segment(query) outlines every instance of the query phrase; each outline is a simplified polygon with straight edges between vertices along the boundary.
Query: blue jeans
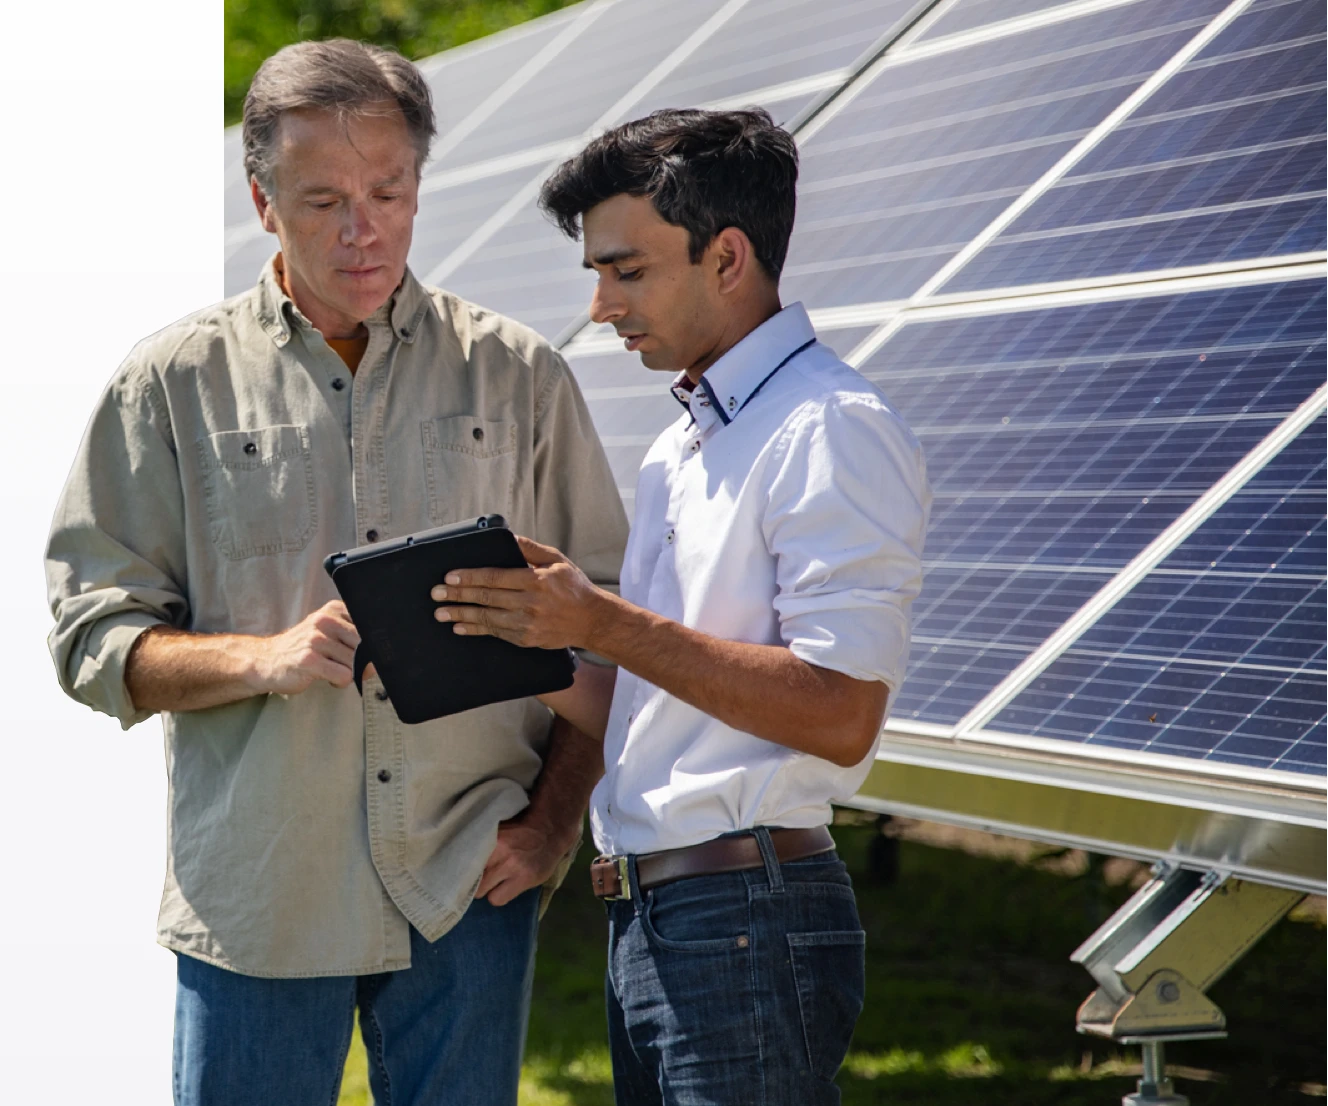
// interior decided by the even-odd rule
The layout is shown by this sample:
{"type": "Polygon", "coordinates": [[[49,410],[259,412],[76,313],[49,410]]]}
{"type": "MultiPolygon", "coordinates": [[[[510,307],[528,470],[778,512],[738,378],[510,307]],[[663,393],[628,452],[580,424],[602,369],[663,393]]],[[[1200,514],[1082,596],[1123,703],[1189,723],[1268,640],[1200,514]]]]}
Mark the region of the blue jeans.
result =
{"type": "Polygon", "coordinates": [[[174,1100],[177,1106],[333,1106],[336,1102],[358,1005],[374,1101],[384,1106],[514,1106],[530,1001],[540,891],[536,887],[502,908],[477,899],[456,927],[432,944],[411,929],[411,968],[372,975],[271,980],[238,974],[183,955],[177,957],[177,996],[174,1049],[174,1100]]]}
{"type": "Polygon", "coordinates": [[[606,1000],[616,1100],[622,1106],[830,1106],[841,1101],[834,1077],[845,1056],[865,995],[865,942],[848,873],[834,852],[780,865],[775,858],[766,828],[754,830],[765,859],[764,868],[715,876],[693,877],[639,892],[634,858],[628,862],[632,899],[607,903],[610,923],[606,1000]]]}

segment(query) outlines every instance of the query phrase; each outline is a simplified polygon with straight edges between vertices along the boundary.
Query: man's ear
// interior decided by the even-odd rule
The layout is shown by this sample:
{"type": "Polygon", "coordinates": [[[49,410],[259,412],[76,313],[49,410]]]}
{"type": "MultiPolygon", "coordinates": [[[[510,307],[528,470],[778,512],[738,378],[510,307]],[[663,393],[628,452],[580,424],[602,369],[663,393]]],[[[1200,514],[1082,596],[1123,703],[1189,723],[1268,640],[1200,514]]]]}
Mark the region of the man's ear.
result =
{"type": "Polygon", "coordinates": [[[727,227],[717,233],[709,248],[715,261],[721,294],[732,292],[742,287],[751,280],[753,268],[758,266],[750,239],[743,231],[735,227],[727,227]]]}
{"type": "Polygon", "coordinates": [[[270,200],[262,190],[256,178],[250,177],[251,196],[263,227],[267,232],[276,234],[277,230],[273,208],[270,200]]]}

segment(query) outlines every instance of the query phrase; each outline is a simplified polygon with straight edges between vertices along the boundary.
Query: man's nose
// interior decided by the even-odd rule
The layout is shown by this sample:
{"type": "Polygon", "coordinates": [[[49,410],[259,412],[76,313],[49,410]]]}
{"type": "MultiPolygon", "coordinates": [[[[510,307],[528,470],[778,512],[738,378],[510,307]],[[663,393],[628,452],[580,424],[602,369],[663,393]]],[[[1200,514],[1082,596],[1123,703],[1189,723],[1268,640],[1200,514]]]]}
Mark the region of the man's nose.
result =
{"type": "Polygon", "coordinates": [[[606,289],[605,283],[602,279],[597,282],[593,292],[589,310],[590,317],[594,323],[599,324],[611,323],[625,314],[625,308],[620,298],[612,293],[612,289],[606,289]]]}
{"type": "Polygon", "coordinates": [[[348,205],[341,236],[344,245],[360,248],[371,244],[376,236],[369,204],[353,201],[348,205]]]}

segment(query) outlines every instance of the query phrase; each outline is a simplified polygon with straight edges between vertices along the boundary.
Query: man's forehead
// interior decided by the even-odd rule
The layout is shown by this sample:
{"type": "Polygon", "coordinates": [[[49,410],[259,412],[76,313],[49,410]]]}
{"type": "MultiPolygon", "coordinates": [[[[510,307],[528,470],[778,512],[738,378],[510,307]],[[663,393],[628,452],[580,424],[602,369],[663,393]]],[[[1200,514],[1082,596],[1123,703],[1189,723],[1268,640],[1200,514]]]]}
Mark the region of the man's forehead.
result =
{"type": "Polygon", "coordinates": [[[587,263],[607,264],[623,258],[668,250],[679,236],[685,241],[687,231],[668,223],[661,217],[648,197],[619,194],[586,211],[582,221],[584,256],[587,263]]]}
{"type": "Polygon", "coordinates": [[[277,143],[280,159],[293,154],[295,163],[311,159],[350,157],[388,167],[396,168],[396,163],[413,164],[415,151],[404,116],[393,104],[371,114],[345,114],[318,108],[300,108],[283,112],[278,123],[277,143]]]}

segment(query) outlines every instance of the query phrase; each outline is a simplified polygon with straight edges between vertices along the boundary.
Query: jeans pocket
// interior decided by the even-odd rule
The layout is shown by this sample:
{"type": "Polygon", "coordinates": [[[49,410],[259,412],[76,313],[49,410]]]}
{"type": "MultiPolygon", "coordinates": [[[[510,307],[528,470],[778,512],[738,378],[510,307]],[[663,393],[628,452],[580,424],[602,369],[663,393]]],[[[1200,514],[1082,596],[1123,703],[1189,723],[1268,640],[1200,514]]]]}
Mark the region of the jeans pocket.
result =
{"type": "Polygon", "coordinates": [[[817,1077],[828,1081],[834,1078],[846,1055],[855,1025],[863,1007],[865,992],[865,930],[838,930],[834,931],[791,933],[787,936],[807,1059],[811,1070],[817,1077]]]}
{"type": "Polygon", "coordinates": [[[691,894],[676,884],[671,887],[647,892],[640,915],[642,928],[651,942],[667,951],[697,953],[741,952],[749,948],[750,918],[745,888],[740,895],[723,893],[710,895],[691,894]]]}

